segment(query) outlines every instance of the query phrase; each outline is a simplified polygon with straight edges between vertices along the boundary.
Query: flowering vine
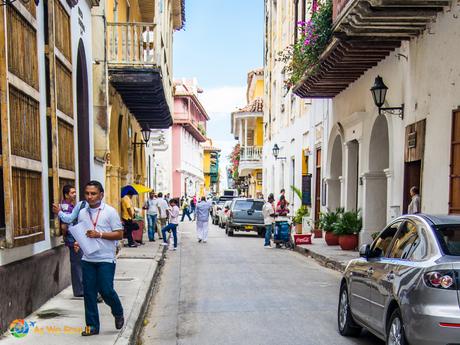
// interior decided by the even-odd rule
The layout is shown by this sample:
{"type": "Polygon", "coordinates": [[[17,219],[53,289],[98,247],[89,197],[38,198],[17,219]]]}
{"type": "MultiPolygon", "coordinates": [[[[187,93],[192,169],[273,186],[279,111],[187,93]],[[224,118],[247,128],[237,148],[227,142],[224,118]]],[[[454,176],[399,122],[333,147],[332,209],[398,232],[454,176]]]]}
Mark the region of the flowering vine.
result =
{"type": "Polygon", "coordinates": [[[240,159],[240,153],[241,147],[240,149],[240,144],[236,144],[232,150],[228,158],[229,158],[231,165],[230,169],[233,179],[236,180],[238,179],[238,170],[240,159]]]}

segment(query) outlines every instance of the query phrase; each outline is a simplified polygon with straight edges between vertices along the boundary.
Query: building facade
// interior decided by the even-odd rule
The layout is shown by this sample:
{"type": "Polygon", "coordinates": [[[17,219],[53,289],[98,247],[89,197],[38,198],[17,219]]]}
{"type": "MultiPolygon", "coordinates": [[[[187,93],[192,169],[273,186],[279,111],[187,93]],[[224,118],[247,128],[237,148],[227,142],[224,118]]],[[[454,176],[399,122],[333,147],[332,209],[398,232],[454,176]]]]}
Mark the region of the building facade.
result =
{"type": "Polygon", "coordinates": [[[51,204],[61,201],[61,187],[68,182],[80,188],[98,171],[94,163],[93,120],[92,82],[92,31],[91,10],[99,5],[99,1],[66,1],[62,0],[32,1],[20,0],[0,7],[0,82],[1,158],[0,181],[2,190],[0,204],[0,279],[2,283],[0,290],[0,330],[4,331],[12,320],[25,317],[70,284],[70,268],[67,249],[63,245],[58,223],[51,211],[51,204]]]}
{"type": "Polygon", "coordinates": [[[206,142],[203,145],[203,161],[204,183],[204,187],[200,194],[201,196],[216,195],[220,194],[220,165],[219,165],[221,149],[213,146],[212,140],[208,138],[206,142]]]}
{"type": "Polygon", "coordinates": [[[328,130],[328,119],[331,109],[330,102],[326,100],[314,100],[307,98],[302,99],[294,94],[291,88],[287,86],[286,62],[279,58],[281,52],[294,43],[296,39],[297,23],[308,18],[310,5],[308,1],[289,1],[283,2],[265,1],[265,11],[264,70],[264,111],[263,115],[264,133],[263,164],[263,193],[265,197],[272,192],[277,200],[281,189],[285,189],[287,198],[291,205],[291,215],[302,204],[302,200],[297,197],[291,186],[301,190],[305,196],[303,203],[311,207],[311,220],[317,220],[320,212],[324,205],[322,198],[324,168],[324,151],[327,144],[324,140],[323,133],[328,130]],[[273,149],[275,145],[279,148],[278,157],[274,156],[273,149]]]}
{"type": "Polygon", "coordinates": [[[257,69],[249,72],[247,82],[247,104],[246,106],[231,114],[231,130],[240,147],[240,156],[238,168],[239,185],[242,192],[246,195],[252,197],[262,197],[262,168],[263,134],[263,103],[264,88],[263,69],[257,69]]]}
{"type": "Polygon", "coordinates": [[[387,0],[371,5],[366,1],[350,0],[346,1],[333,1],[333,22],[334,38],[328,47],[328,53],[321,56],[316,73],[306,75],[294,89],[295,93],[304,98],[323,97],[332,99],[332,107],[329,116],[329,127],[323,132],[327,144],[325,174],[326,205],[331,209],[340,206],[350,209],[360,209],[363,217],[362,243],[370,241],[371,235],[380,230],[392,219],[407,212],[410,186],[420,187],[422,199],[421,211],[426,213],[455,214],[460,212],[458,141],[460,117],[459,108],[460,81],[458,73],[460,62],[458,58],[459,7],[456,1],[415,3],[401,0],[396,6],[387,0]],[[370,92],[379,75],[387,86],[386,101],[378,107],[370,92]],[[382,21],[377,26],[371,23],[376,13],[382,21]],[[369,36],[378,37],[377,42],[369,36]],[[388,111],[384,108],[397,108],[388,111]]]}

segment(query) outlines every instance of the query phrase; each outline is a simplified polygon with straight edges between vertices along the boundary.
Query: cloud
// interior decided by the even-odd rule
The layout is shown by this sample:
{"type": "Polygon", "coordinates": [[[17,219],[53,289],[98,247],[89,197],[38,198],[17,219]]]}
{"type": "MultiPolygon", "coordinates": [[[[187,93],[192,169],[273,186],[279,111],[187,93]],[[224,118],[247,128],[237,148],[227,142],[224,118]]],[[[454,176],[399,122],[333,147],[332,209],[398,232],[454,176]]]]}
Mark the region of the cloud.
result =
{"type": "Polygon", "coordinates": [[[246,105],[246,87],[242,86],[223,86],[209,89],[205,89],[203,93],[198,96],[210,116],[216,118],[228,115],[229,114],[237,109],[246,105]]]}

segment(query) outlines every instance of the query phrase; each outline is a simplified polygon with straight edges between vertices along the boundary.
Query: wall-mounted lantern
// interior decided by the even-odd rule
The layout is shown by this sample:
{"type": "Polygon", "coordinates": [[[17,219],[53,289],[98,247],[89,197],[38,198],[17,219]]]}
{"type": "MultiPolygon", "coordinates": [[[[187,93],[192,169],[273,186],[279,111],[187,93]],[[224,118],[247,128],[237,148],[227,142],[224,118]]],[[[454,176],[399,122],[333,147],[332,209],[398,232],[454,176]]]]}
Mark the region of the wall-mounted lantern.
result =
{"type": "Polygon", "coordinates": [[[388,88],[384,83],[382,78],[378,75],[375,80],[374,84],[370,90],[372,94],[375,105],[379,108],[379,114],[385,114],[396,115],[403,119],[404,117],[404,104],[401,105],[401,107],[381,107],[384,105],[388,88]]]}

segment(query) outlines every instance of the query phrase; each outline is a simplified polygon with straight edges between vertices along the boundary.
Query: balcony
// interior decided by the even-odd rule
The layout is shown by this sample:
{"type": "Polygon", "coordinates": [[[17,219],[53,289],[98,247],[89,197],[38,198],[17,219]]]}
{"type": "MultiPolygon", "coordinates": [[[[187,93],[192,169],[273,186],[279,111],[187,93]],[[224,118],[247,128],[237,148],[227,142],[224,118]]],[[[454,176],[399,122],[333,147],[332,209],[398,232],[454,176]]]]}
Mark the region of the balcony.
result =
{"type": "Polygon", "coordinates": [[[123,101],[142,127],[147,128],[168,128],[172,123],[172,118],[165,94],[161,72],[158,60],[161,52],[159,47],[155,47],[156,25],[148,23],[107,23],[107,58],[110,83],[122,97],[123,101]]]}
{"type": "Polygon", "coordinates": [[[333,38],[328,46],[321,56],[315,70],[307,70],[302,79],[293,89],[294,93],[301,97],[316,98],[328,98],[336,96],[362,75],[369,69],[375,66],[393,51],[400,46],[402,41],[411,39],[421,34],[436,17],[437,13],[450,4],[450,0],[333,0],[333,38]]]}
{"type": "Polygon", "coordinates": [[[262,153],[263,149],[262,146],[242,146],[240,153],[239,175],[244,176],[248,175],[252,170],[257,169],[262,169],[262,153]]]}
{"type": "Polygon", "coordinates": [[[192,119],[184,118],[180,118],[178,119],[174,119],[174,124],[176,124],[180,125],[192,135],[194,139],[196,139],[198,142],[203,143],[207,141],[206,132],[203,126],[199,123],[192,119]]]}

